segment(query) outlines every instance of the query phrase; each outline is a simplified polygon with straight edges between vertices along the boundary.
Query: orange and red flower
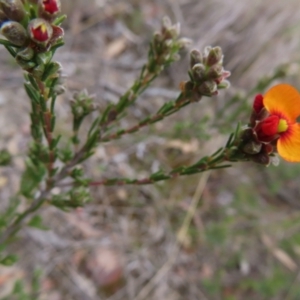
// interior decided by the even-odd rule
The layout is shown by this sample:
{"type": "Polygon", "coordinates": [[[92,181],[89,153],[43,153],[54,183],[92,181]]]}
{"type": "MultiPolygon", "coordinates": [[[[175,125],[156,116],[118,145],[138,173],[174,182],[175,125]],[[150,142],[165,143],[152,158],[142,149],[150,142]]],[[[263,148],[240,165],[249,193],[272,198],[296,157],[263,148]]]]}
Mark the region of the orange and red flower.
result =
{"type": "Polygon", "coordinates": [[[258,121],[254,128],[258,141],[265,143],[276,142],[277,150],[280,156],[281,156],[286,160],[292,162],[300,162],[300,125],[297,121],[297,119],[300,115],[300,94],[295,88],[287,84],[278,84],[267,91],[263,97],[259,96],[255,99],[253,107],[254,110],[257,115],[261,114],[261,110],[266,110],[268,116],[263,119],[258,121]]]}

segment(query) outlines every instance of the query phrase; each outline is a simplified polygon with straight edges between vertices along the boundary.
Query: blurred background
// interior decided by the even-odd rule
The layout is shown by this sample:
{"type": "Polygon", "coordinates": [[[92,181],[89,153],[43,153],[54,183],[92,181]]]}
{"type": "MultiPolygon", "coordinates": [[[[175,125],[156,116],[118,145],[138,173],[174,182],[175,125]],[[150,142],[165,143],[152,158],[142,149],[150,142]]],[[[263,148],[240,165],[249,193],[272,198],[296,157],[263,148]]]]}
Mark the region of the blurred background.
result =
{"type": "MultiPolygon", "coordinates": [[[[179,178],[149,186],[96,187],[92,189],[93,201],[83,208],[68,212],[60,211],[53,207],[44,207],[41,213],[48,230],[24,229],[10,248],[19,255],[19,262],[11,267],[0,267],[0,297],[9,294],[17,279],[23,283],[18,285],[18,290],[31,291],[33,277],[38,275],[39,299],[46,300],[155,300],[300,300],[300,209],[299,165],[282,162],[277,166],[264,167],[250,163],[235,164],[232,168],[179,178]]],[[[57,106],[57,132],[67,135],[71,132],[71,117],[69,103],[73,93],[85,88],[96,96],[96,101],[102,110],[107,103],[116,101],[135,79],[147,57],[148,45],[154,31],[159,29],[162,17],[167,15],[175,22],[181,22],[182,35],[194,40],[192,47],[203,51],[205,46],[221,46],[224,53],[225,68],[231,72],[231,88],[212,98],[205,98],[199,103],[194,103],[166,120],[120,140],[99,146],[95,156],[84,167],[92,178],[127,176],[133,178],[142,178],[160,168],[167,169],[192,162],[222,146],[239,121],[247,124],[254,95],[279,82],[289,82],[299,89],[300,29],[300,0],[254,0],[250,1],[228,0],[111,0],[62,0],[63,10],[69,17],[64,24],[66,45],[57,52],[56,59],[62,63],[68,91],[59,98],[57,106]]],[[[29,103],[22,88],[22,73],[2,46],[0,52],[0,140],[15,156],[13,165],[0,169],[0,210],[12,193],[18,189],[19,177],[24,165],[23,161],[30,138],[29,103]]],[[[181,54],[181,60],[166,70],[140,98],[120,125],[127,127],[157,110],[165,102],[177,96],[180,82],[187,79],[189,55],[187,50],[181,54]]]]}

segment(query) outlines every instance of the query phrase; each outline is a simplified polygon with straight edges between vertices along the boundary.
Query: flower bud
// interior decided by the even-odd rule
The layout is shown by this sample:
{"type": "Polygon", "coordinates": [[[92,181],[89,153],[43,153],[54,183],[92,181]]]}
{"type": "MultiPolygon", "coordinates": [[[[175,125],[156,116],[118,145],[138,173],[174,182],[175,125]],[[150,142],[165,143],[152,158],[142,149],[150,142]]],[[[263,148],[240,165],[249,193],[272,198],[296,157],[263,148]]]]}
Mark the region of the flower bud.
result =
{"type": "Polygon", "coordinates": [[[163,32],[164,30],[168,30],[172,25],[171,19],[167,16],[164,16],[162,20],[162,28],[163,32]]]}
{"type": "Polygon", "coordinates": [[[171,20],[168,16],[164,16],[162,20],[162,29],[161,27],[162,32],[166,32],[172,25],[172,21],[171,20]]]}
{"type": "Polygon", "coordinates": [[[205,70],[205,66],[203,64],[199,63],[198,63],[194,65],[192,69],[192,73],[193,77],[194,80],[200,82],[205,80],[206,78],[205,70]]]}
{"type": "Polygon", "coordinates": [[[23,4],[21,0],[0,0],[0,7],[8,18],[9,19],[14,21],[21,22],[24,18],[26,16],[26,12],[23,4]]]}
{"type": "Polygon", "coordinates": [[[207,73],[207,78],[213,80],[217,79],[221,77],[222,77],[223,71],[223,66],[219,64],[216,64],[211,67],[207,73]]]}
{"type": "Polygon", "coordinates": [[[64,86],[62,85],[55,85],[54,90],[54,92],[58,95],[63,94],[66,90],[64,86]]]}
{"type": "Polygon", "coordinates": [[[194,84],[190,81],[183,81],[185,82],[181,82],[180,85],[180,90],[183,92],[188,93],[186,92],[191,92],[193,90],[194,86],[194,84]]]}
{"type": "Polygon", "coordinates": [[[212,66],[216,64],[221,62],[223,57],[222,50],[220,47],[215,47],[211,49],[210,50],[207,56],[206,61],[206,65],[208,66],[212,66]]]}
{"type": "Polygon", "coordinates": [[[201,63],[203,62],[203,58],[201,52],[195,49],[193,49],[190,53],[190,64],[191,68],[196,64],[201,63]]]}
{"type": "Polygon", "coordinates": [[[173,25],[168,29],[167,33],[168,31],[168,37],[175,39],[180,35],[180,23],[177,23],[173,25]]]}
{"type": "Polygon", "coordinates": [[[59,26],[52,25],[53,34],[52,35],[51,40],[51,44],[52,44],[59,39],[63,37],[64,33],[64,30],[59,26]]]}
{"type": "Polygon", "coordinates": [[[215,95],[217,92],[217,84],[213,81],[209,80],[202,83],[198,89],[198,91],[201,95],[206,96],[210,96],[208,97],[215,95]]]}
{"type": "Polygon", "coordinates": [[[155,32],[153,36],[153,47],[154,51],[158,51],[156,50],[159,49],[161,46],[163,41],[163,37],[161,33],[159,32],[155,32]]]}
{"type": "Polygon", "coordinates": [[[230,87],[230,82],[228,80],[224,80],[216,86],[218,87],[216,88],[221,89],[226,89],[230,87]]]}
{"type": "Polygon", "coordinates": [[[270,164],[270,158],[268,154],[263,152],[261,153],[259,153],[255,155],[251,156],[251,160],[256,163],[261,164],[267,166],[270,164]]]}
{"type": "Polygon", "coordinates": [[[39,0],[38,2],[38,6],[39,16],[46,19],[51,21],[52,20],[60,13],[61,9],[61,5],[60,0],[39,0]]]}
{"type": "Polygon", "coordinates": [[[52,36],[53,30],[51,26],[48,22],[43,19],[39,18],[37,18],[29,22],[28,27],[28,32],[30,36],[30,37],[34,42],[38,44],[45,45],[49,42],[52,36]]]}
{"type": "Polygon", "coordinates": [[[257,113],[255,114],[259,114],[264,107],[263,100],[263,96],[260,94],[258,94],[257,96],[256,94],[253,105],[253,110],[257,113]]]}
{"type": "Polygon", "coordinates": [[[183,49],[181,48],[186,48],[190,46],[192,44],[192,40],[188,38],[183,38],[185,37],[178,39],[177,43],[180,48],[183,49]]]}
{"type": "Polygon", "coordinates": [[[257,154],[261,151],[262,145],[262,144],[253,140],[254,141],[250,141],[243,146],[243,151],[248,154],[253,155],[253,154],[257,154]]]}
{"type": "Polygon", "coordinates": [[[6,37],[8,41],[17,46],[22,46],[26,44],[27,40],[27,35],[26,31],[23,26],[19,23],[14,21],[8,21],[1,25],[1,34],[6,37]]]}

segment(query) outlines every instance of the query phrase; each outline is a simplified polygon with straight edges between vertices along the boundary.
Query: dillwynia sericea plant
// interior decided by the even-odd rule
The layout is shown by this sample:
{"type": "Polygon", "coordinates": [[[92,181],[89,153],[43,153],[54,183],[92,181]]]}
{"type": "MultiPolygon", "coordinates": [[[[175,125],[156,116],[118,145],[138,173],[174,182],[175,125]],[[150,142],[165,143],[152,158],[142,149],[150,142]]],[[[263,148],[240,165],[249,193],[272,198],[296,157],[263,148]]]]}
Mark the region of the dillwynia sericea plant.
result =
{"type": "MultiPolygon", "coordinates": [[[[36,213],[43,204],[53,205],[61,209],[76,208],[91,200],[88,187],[106,185],[150,184],[180,176],[194,174],[209,170],[230,167],[232,162],[255,162],[266,166],[277,160],[277,154],[289,162],[300,162],[300,126],[296,120],[300,113],[300,96],[297,90],[287,84],[280,84],[273,87],[263,95],[257,95],[254,100],[252,111],[248,121],[242,126],[238,125],[235,131],[230,135],[226,144],[211,155],[200,158],[197,162],[190,165],[177,167],[167,172],[161,170],[143,179],[119,178],[102,178],[97,180],[86,177],[80,165],[92,155],[99,144],[121,138],[125,135],[132,134],[144,127],[162,120],[192,103],[196,103],[204,98],[218,95],[221,90],[229,87],[228,77],[231,73],[223,69],[223,55],[220,47],[206,47],[204,51],[192,50],[190,54],[190,68],[188,72],[188,80],[182,82],[177,98],[162,105],[157,112],[141,120],[134,126],[127,128],[118,128],[120,119],[126,117],[126,110],[136,102],[140,94],[144,92],[158,75],[169,65],[180,58],[178,52],[190,42],[187,38],[179,38],[180,24],[173,25],[168,18],[164,18],[161,29],[154,34],[150,43],[147,61],[142,68],[138,77],[129,89],[119,98],[118,102],[109,104],[105,109],[100,111],[94,103],[93,97],[84,91],[75,94],[70,102],[70,112],[73,117],[72,132],[70,140],[71,148],[62,147],[60,143],[61,136],[55,133],[56,115],[56,98],[65,91],[62,75],[62,66],[53,59],[57,48],[63,46],[63,30],[60,26],[65,18],[60,12],[60,0],[0,0],[0,15],[1,33],[3,37],[0,41],[24,72],[24,87],[31,104],[31,111],[30,115],[32,140],[29,145],[27,159],[18,194],[11,197],[8,209],[0,214],[0,263],[11,264],[14,258],[5,251],[5,247],[24,225],[39,226],[41,221],[36,213]],[[79,134],[82,121],[93,112],[94,117],[85,140],[81,140],[79,134]],[[63,187],[63,192],[56,194],[52,190],[58,186],[63,187]]],[[[0,163],[4,165],[10,163],[10,154],[3,149],[0,153],[0,163]]]]}

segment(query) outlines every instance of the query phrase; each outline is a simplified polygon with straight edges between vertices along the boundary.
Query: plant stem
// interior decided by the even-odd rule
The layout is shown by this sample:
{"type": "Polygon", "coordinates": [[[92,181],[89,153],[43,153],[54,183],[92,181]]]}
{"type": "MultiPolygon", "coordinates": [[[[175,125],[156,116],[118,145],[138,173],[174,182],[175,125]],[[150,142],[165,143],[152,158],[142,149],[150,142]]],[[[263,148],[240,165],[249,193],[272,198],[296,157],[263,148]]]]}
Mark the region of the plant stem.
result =
{"type": "Polygon", "coordinates": [[[107,142],[112,140],[117,139],[124,135],[132,133],[137,131],[144,127],[164,119],[164,118],[173,114],[191,102],[189,99],[183,98],[183,94],[180,94],[178,98],[174,101],[173,102],[174,105],[168,110],[163,113],[158,112],[152,116],[146,118],[135,125],[127,129],[122,129],[116,132],[106,136],[100,138],[100,142],[107,142]]]}

